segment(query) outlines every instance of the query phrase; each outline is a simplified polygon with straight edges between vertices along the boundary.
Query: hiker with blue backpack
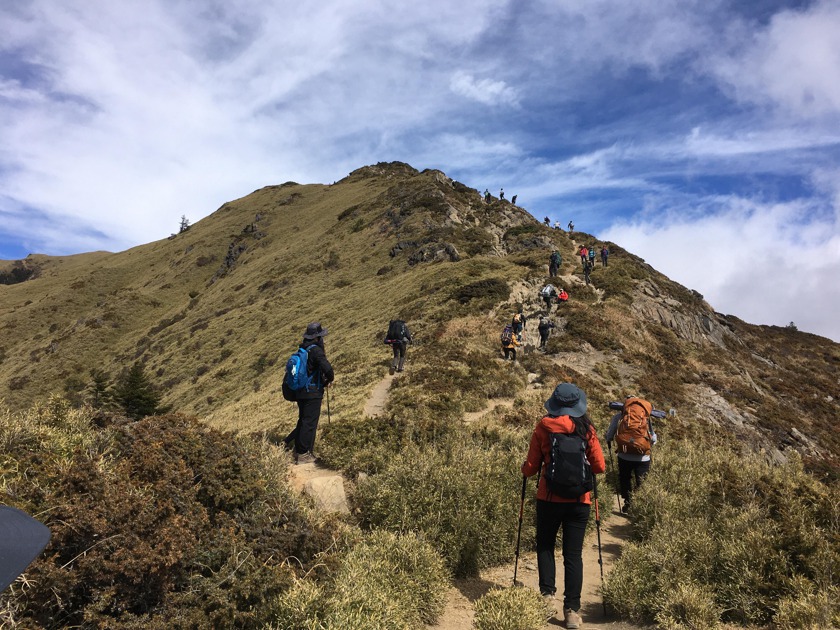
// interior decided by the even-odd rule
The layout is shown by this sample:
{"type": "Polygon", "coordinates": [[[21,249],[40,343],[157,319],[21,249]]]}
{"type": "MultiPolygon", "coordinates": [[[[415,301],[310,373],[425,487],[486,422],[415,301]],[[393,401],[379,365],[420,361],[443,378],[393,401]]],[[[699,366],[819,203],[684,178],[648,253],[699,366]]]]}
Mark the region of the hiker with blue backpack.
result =
{"type": "Polygon", "coordinates": [[[411,335],[405,321],[397,319],[398,320],[391,320],[383,343],[391,346],[393,351],[393,359],[388,374],[392,375],[396,372],[403,372],[406,352],[408,344],[412,343],[411,335]]]}
{"type": "Polygon", "coordinates": [[[294,449],[295,464],[314,463],[317,459],[313,451],[316,433],[325,389],[331,386],[334,380],[334,371],[326,357],[324,339],[328,332],[318,321],[308,324],[301,343],[298,349],[287,362],[282,388],[284,399],[296,401],[298,406],[298,420],[294,430],[283,440],[288,451],[294,449]]]}
{"type": "Polygon", "coordinates": [[[536,544],[540,591],[553,616],[556,612],[554,603],[556,590],[554,550],[558,533],[562,530],[562,549],[564,569],[564,586],[563,609],[566,628],[577,629],[582,622],[580,614],[583,573],[582,549],[592,502],[591,491],[596,489],[595,475],[605,472],[605,461],[595,429],[587,413],[587,399],[584,392],[571,383],[560,383],[544,405],[547,413],[537,424],[532,434],[527,457],[521,468],[522,475],[527,478],[540,473],[536,498],[536,544]]]}

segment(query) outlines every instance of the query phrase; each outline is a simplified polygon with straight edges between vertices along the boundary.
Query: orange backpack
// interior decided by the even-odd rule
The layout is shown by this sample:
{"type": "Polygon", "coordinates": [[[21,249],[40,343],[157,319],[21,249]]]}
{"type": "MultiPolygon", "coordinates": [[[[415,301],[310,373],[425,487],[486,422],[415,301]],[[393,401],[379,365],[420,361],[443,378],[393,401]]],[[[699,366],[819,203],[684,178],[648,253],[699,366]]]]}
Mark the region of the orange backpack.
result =
{"type": "Polygon", "coordinates": [[[641,455],[649,455],[651,451],[651,438],[649,417],[653,406],[647,401],[636,397],[625,400],[622,416],[619,422],[616,435],[617,452],[641,455]]]}

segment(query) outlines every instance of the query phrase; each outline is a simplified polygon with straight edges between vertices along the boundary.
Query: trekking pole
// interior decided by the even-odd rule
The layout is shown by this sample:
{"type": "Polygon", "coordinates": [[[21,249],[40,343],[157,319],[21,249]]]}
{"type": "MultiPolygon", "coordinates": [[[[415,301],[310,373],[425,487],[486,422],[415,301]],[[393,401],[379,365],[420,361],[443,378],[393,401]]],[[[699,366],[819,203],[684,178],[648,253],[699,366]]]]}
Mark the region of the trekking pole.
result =
{"type": "Polygon", "coordinates": [[[515,566],[513,580],[513,586],[522,586],[523,584],[517,581],[518,562],[520,553],[520,546],[521,534],[523,519],[524,505],[526,493],[527,477],[523,476],[521,495],[521,500],[519,513],[518,528],[515,556],[515,566]]]}
{"type": "Polygon", "coordinates": [[[327,407],[328,419],[328,424],[331,424],[330,403],[329,391],[329,387],[327,387],[326,390],[327,407]]]}
{"type": "MultiPolygon", "coordinates": [[[[618,472],[616,469],[612,453],[611,442],[608,442],[608,447],[610,458],[611,468],[615,476],[616,484],[618,484],[618,472]]],[[[618,512],[621,513],[620,494],[618,487],[616,487],[616,498],[617,502],[618,512]]]]}
{"type": "Polygon", "coordinates": [[[602,585],[602,604],[605,618],[607,614],[606,604],[603,596],[604,580],[604,575],[601,545],[600,519],[597,486],[597,475],[593,475],[593,489],[595,508],[595,518],[598,549],[598,561],[600,568],[600,573],[602,585]]]}

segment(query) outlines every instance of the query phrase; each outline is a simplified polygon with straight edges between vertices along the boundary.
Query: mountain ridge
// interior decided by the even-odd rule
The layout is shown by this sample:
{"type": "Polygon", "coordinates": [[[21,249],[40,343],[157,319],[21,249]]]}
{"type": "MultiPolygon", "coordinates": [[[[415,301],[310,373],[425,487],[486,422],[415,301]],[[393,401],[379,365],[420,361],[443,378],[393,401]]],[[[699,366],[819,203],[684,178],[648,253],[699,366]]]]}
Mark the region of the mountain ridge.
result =
{"type": "MultiPolygon", "coordinates": [[[[308,321],[319,320],[329,327],[328,350],[339,374],[335,392],[337,418],[360,416],[368,393],[378,381],[385,364],[381,333],[388,319],[400,316],[421,333],[409,359],[418,365],[417,380],[439,378],[419,372],[432,363],[442,332],[472,321],[473,328],[458,333],[474,355],[463,371],[466,376],[497,355],[497,328],[519,307],[534,315],[542,307],[536,293],[547,280],[547,255],[557,247],[565,259],[561,271],[573,301],[555,316],[560,322],[549,352],[602,353],[605,359],[579,376],[596,386],[595,400],[641,391],[661,406],[677,408],[673,434],[693,435],[699,424],[749,442],[777,462],[793,449],[815,470],[834,479],[840,445],[833,429],[840,381],[840,346],[828,339],[786,328],[753,325],[717,312],[698,294],[668,279],[638,257],[610,242],[610,266],[594,270],[592,288],[583,283],[574,247],[598,242],[592,235],[549,229],[521,208],[494,198],[486,204],[478,192],[436,170],[420,171],[398,161],[361,167],[333,184],[285,184],[267,186],[229,202],[182,233],[118,253],[96,252],[65,257],[30,256],[19,264],[38,268],[33,278],[0,288],[0,395],[11,408],[22,409],[58,390],[82,397],[90,369],[101,368],[112,376],[139,360],[162,389],[165,403],[222,428],[247,432],[265,431],[291,421],[293,411],[279,402],[280,367],[308,321]]],[[[465,394],[453,408],[462,412],[479,403],[465,394]]]]}

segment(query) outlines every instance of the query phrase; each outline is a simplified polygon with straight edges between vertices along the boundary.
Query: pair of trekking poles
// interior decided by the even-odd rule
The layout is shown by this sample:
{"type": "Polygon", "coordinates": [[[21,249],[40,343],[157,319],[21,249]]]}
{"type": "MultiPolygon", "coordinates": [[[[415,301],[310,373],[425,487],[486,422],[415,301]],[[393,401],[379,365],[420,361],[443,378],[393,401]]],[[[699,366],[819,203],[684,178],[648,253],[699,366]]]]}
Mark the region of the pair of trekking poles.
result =
{"type": "MultiPolygon", "coordinates": [[[[520,554],[520,548],[521,534],[527,485],[527,477],[523,476],[521,495],[515,556],[515,565],[513,579],[513,586],[523,586],[522,582],[517,580],[518,563],[520,554]]],[[[598,498],[598,490],[597,475],[593,475],[593,495],[595,510],[595,518],[598,553],[598,561],[602,586],[603,590],[604,580],[604,576],[602,552],[600,524],[600,516],[598,498]]],[[[602,596],[602,604],[605,617],[607,613],[606,604],[602,596]]],[[[539,488],[540,474],[537,475],[537,486],[539,488]]]]}

